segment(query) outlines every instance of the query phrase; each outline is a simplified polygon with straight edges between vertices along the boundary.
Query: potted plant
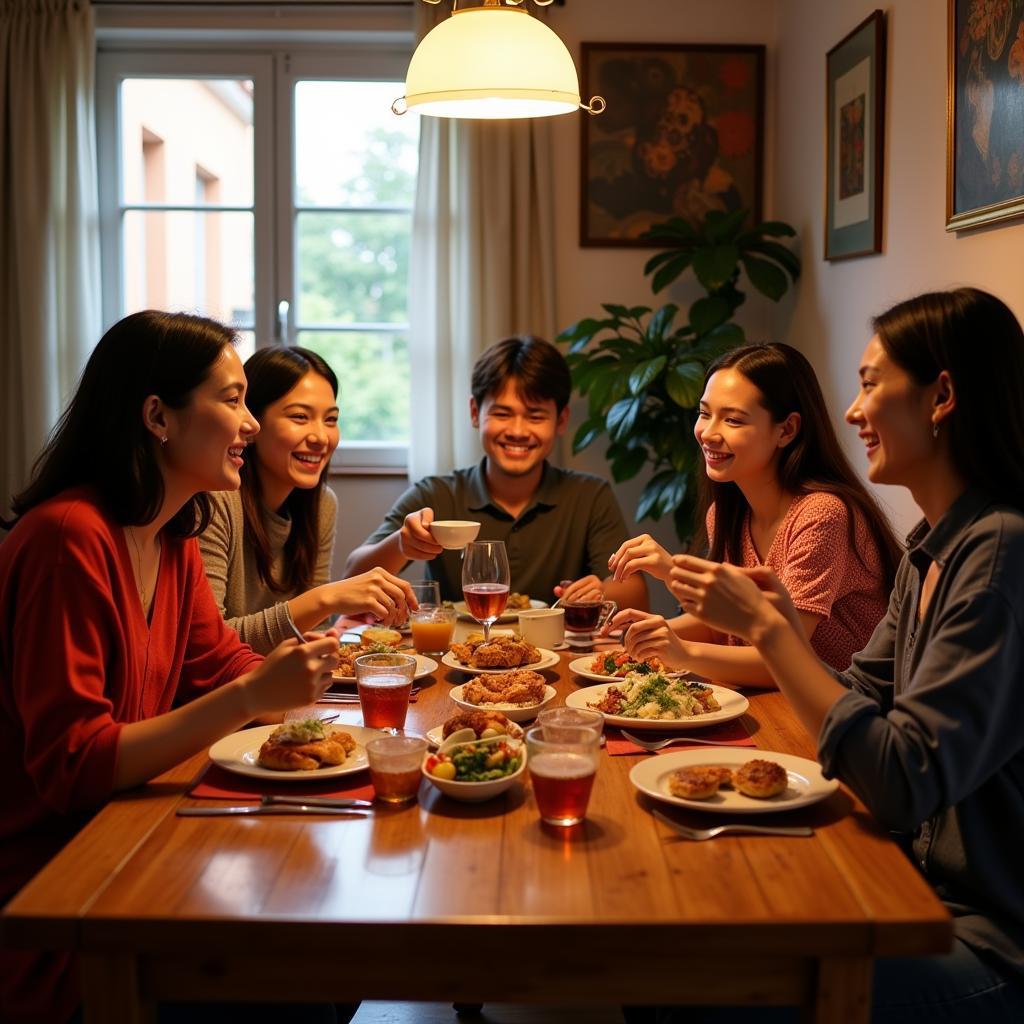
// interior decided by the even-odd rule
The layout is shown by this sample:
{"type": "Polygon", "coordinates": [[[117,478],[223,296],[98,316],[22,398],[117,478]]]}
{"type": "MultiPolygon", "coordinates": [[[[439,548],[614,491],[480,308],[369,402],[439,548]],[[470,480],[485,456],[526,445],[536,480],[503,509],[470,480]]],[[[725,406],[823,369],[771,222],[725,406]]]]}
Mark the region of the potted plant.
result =
{"type": "Polygon", "coordinates": [[[746,341],[743,328],[732,319],[746,296],[739,286],[742,271],[756,290],[777,302],[800,274],[800,261],[792,251],[774,239],[796,235],[792,226],[773,220],[747,227],[748,210],[710,211],[697,227],[679,217],[654,226],[646,237],[672,245],[649,260],[644,269],[656,294],[690,268],[707,294],[690,305],[685,322],[680,322],[678,305],[668,304],[658,308],[601,304],[607,317],[583,319],[561,333],[557,340],[569,345],[567,358],[576,390],[588,399],[588,416],[573,438],[573,452],[580,452],[605,433],[611,442],[606,453],[615,482],[629,480],[650,464],[652,476],[641,494],[636,511],[637,520],[672,515],[679,540],[685,544],[692,535],[696,497],[695,474],[698,453],[693,430],[707,367],[720,355],[746,341]]]}

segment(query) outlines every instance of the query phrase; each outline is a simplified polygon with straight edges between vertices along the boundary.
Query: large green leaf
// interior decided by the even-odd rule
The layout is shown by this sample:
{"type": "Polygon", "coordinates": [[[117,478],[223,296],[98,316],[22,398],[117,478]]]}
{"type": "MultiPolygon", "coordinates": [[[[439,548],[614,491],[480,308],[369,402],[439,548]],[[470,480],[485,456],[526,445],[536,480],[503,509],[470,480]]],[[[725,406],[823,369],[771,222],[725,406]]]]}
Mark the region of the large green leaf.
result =
{"type": "Polygon", "coordinates": [[[628,437],[633,429],[642,406],[642,399],[634,397],[620,399],[609,409],[606,418],[606,428],[611,439],[617,441],[628,437]]]}
{"type": "Polygon", "coordinates": [[[704,233],[710,241],[718,243],[729,241],[735,241],[736,237],[749,215],[749,211],[745,209],[737,209],[728,213],[712,210],[707,213],[704,224],[704,233]]]}
{"type": "Polygon", "coordinates": [[[588,359],[571,369],[573,383],[580,395],[586,395],[594,380],[605,374],[617,372],[615,368],[619,367],[619,360],[609,356],[601,356],[596,358],[588,359]]]}
{"type": "Polygon", "coordinates": [[[686,474],[676,472],[671,479],[667,480],[662,489],[657,505],[659,516],[670,514],[682,503],[686,493],[688,480],[686,474]]]}
{"type": "Polygon", "coordinates": [[[692,408],[698,404],[703,388],[705,369],[701,363],[691,360],[687,360],[671,368],[666,375],[666,390],[673,401],[679,406],[685,408],[692,408]]]}
{"type": "Polygon", "coordinates": [[[602,303],[602,308],[614,317],[621,319],[629,319],[629,309],[623,305],[602,303]]]}
{"type": "Polygon", "coordinates": [[[637,395],[643,391],[661,374],[667,363],[667,356],[661,355],[638,364],[629,376],[629,388],[632,394],[637,395]]]}
{"type": "Polygon", "coordinates": [[[741,260],[751,282],[760,292],[776,302],[784,295],[788,287],[788,282],[785,274],[777,265],[766,260],[751,256],[746,256],[741,260]]]}
{"type": "Polygon", "coordinates": [[[673,469],[657,473],[645,486],[638,501],[636,512],[636,517],[638,521],[648,517],[658,519],[657,506],[664,486],[676,475],[673,469]]]}
{"type": "Polygon", "coordinates": [[[675,239],[695,243],[699,242],[699,234],[690,222],[680,217],[673,217],[666,221],[653,224],[650,229],[642,234],[641,238],[648,240],[675,239]]]}
{"type": "Polygon", "coordinates": [[[661,252],[648,259],[643,269],[644,276],[650,275],[656,269],[665,263],[678,257],[679,253],[678,249],[673,249],[661,252]]]}
{"type": "Polygon", "coordinates": [[[732,311],[728,303],[723,299],[711,296],[699,299],[691,307],[689,313],[689,322],[694,331],[698,336],[706,334],[729,319],[732,311]]]}
{"type": "Polygon", "coordinates": [[[670,303],[663,306],[653,313],[648,323],[647,334],[648,339],[656,342],[660,342],[671,325],[678,311],[678,306],[670,303]]]}
{"type": "Polygon", "coordinates": [[[572,444],[573,452],[578,453],[591,444],[605,429],[604,420],[600,418],[590,418],[579,427],[574,436],[572,444]]]}
{"type": "Polygon", "coordinates": [[[784,222],[772,221],[766,221],[754,226],[749,234],[754,235],[766,235],[778,237],[792,237],[796,235],[795,229],[790,225],[784,222]]]}
{"type": "Polygon", "coordinates": [[[654,275],[652,282],[652,290],[656,294],[677,278],[690,266],[693,259],[693,252],[682,252],[674,255],[672,259],[666,262],[654,275]]]}
{"type": "Polygon", "coordinates": [[[647,462],[647,453],[643,447],[628,449],[610,462],[613,479],[620,483],[633,478],[647,462]]]}
{"type": "Polygon", "coordinates": [[[789,273],[794,282],[800,274],[801,262],[797,255],[780,243],[769,241],[756,241],[751,243],[746,247],[749,252],[755,252],[766,256],[778,263],[789,273]]]}
{"type": "Polygon", "coordinates": [[[589,340],[603,325],[603,321],[599,321],[593,318],[584,318],[564,330],[557,336],[556,341],[565,342],[577,341],[582,338],[589,340]]]}
{"type": "Polygon", "coordinates": [[[726,284],[736,269],[739,257],[739,252],[735,244],[721,244],[698,250],[694,256],[693,267],[698,279],[707,291],[714,292],[726,284]]]}

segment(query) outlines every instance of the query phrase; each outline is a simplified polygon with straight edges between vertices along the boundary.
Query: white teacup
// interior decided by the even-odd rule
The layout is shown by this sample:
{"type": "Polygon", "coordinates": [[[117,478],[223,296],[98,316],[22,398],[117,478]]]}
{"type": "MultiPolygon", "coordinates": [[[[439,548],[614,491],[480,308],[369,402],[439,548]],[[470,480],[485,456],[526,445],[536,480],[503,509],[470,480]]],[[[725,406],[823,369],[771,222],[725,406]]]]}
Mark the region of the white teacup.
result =
{"type": "Polygon", "coordinates": [[[564,616],[564,607],[525,610],[518,613],[519,631],[523,638],[538,648],[553,649],[563,642],[565,637],[564,616]]]}
{"type": "Polygon", "coordinates": [[[469,521],[433,521],[428,527],[435,540],[444,548],[451,550],[463,549],[477,537],[481,523],[469,521]]]}

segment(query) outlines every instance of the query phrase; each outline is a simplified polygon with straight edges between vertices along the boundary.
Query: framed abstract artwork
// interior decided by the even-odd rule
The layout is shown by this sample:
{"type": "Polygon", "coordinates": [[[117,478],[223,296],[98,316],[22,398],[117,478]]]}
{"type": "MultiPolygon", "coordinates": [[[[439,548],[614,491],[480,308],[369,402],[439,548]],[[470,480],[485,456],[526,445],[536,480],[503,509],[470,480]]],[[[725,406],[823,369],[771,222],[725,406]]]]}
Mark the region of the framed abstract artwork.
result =
{"type": "Polygon", "coordinates": [[[583,92],[604,96],[608,107],[600,116],[581,118],[581,184],[580,245],[586,247],[600,246],[658,248],[658,243],[640,237],[654,224],[678,216],[698,224],[709,210],[747,209],[760,221],[762,204],[765,46],[756,45],[634,44],[582,43],[583,92]]]}
{"type": "Polygon", "coordinates": [[[946,205],[946,229],[954,231],[1024,215],[1024,2],[1020,0],[948,0],[947,200],[946,205]]]}
{"type": "Polygon", "coordinates": [[[885,15],[877,9],[829,52],[826,59],[826,200],[824,254],[828,261],[882,252],[884,177],[884,130],[886,51],[885,15]]]}

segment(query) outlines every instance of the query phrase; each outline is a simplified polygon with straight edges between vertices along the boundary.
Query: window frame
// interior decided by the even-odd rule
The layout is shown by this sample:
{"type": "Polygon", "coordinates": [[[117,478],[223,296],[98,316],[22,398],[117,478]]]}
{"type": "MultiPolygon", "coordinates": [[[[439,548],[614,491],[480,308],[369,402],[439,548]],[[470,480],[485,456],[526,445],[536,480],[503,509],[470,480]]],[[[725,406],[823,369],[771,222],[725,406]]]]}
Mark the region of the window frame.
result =
{"type": "MultiPolygon", "coordinates": [[[[256,348],[277,344],[294,345],[297,328],[294,317],[298,265],[295,247],[295,224],[298,213],[294,203],[294,92],[297,81],[402,81],[413,50],[412,36],[397,32],[387,39],[344,40],[328,48],[314,45],[255,45],[240,32],[237,42],[218,32],[215,47],[192,46],[170,32],[166,43],[154,44],[152,30],[136,46],[122,37],[114,48],[99,48],[96,71],[97,136],[103,321],[107,327],[119,319],[124,285],[124,259],[121,221],[124,209],[149,205],[124,202],[120,162],[120,83],[127,78],[169,78],[178,77],[243,78],[253,80],[254,101],[253,113],[254,325],[256,348]],[[281,315],[281,303],[288,302],[287,315],[281,315]]],[[[370,471],[403,474],[408,464],[408,443],[341,441],[332,460],[330,472],[370,471]]],[[[210,204],[209,210],[250,212],[250,208],[229,204],[210,204]]],[[[393,324],[390,329],[408,332],[408,324],[393,324]]]]}

